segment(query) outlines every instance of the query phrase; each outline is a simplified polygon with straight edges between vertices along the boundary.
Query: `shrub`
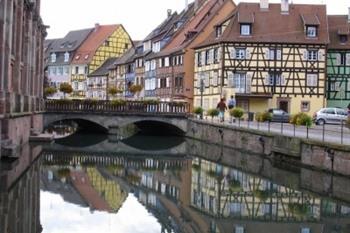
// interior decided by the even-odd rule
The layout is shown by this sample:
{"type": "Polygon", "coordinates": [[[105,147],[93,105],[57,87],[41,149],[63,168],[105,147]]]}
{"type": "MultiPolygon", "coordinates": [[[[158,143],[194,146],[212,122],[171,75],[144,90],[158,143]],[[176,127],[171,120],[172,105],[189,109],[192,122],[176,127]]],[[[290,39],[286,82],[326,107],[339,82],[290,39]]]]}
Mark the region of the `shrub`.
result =
{"type": "Polygon", "coordinates": [[[115,87],[111,87],[108,89],[108,93],[113,96],[114,96],[119,93],[122,93],[123,91],[115,87]]]}
{"type": "Polygon", "coordinates": [[[258,190],[254,190],[253,193],[255,197],[259,198],[262,202],[266,201],[270,194],[269,191],[258,190]]]}
{"type": "Polygon", "coordinates": [[[66,168],[61,168],[63,169],[59,169],[57,172],[59,178],[66,178],[70,176],[70,169],[66,168]]]}
{"type": "Polygon", "coordinates": [[[151,99],[147,100],[144,100],[143,103],[147,105],[155,105],[159,104],[159,100],[155,99],[151,99]]]}
{"type": "Polygon", "coordinates": [[[311,127],[313,122],[312,123],[312,118],[305,113],[300,113],[293,115],[291,118],[290,123],[296,125],[301,125],[309,127],[311,127]]]}
{"type": "Polygon", "coordinates": [[[132,85],[129,87],[129,91],[134,94],[142,91],[143,87],[140,85],[136,85],[138,84],[134,85],[136,84],[132,85]]]}
{"type": "Polygon", "coordinates": [[[217,116],[219,115],[219,110],[217,109],[210,109],[208,110],[207,111],[207,115],[212,117],[212,119],[217,116]]]}
{"type": "Polygon", "coordinates": [[[292,213],[297,216],[302,217],[308,214],[309,210],[309,209],[308,205],[304,204],[294,203],[289,203],[288,206],[288,210],[292,213]]]}
{"type": "Polygon", "coordinates": [[[234,108],[230,110],[230,116],[231,116],[235,118],[241,119],[242,118],[244,114],[244,110],[241,108],[234,108]]]}
{"type": "Polygon", "coordinates": [[[203,112],[203,108],[199,107],[195,107],[193,111],[193,113],[197,115],[201,115],[203,112]]]}
{"type": "Polygon", "coordinates": [[[255,114],[255,120],[259,122],[260,122],[264,121],[262,119],[262,113],[258,112],[255,114]]]}
{"type": "Polygon", "coordinates": [[[72,100],[68,99],[59,99],[54,101],[57,103],[60,104],[69,104],[73,102],[72,100]]]}
{"type": "Polygon", "coordinates": [[[57,91],[56,88],[52,87],[46,87],[44,91],[44,95],[45,97],[54,95],[57,91]]]}
{"type": "Polygon", "coordinates": [[[60,86],[59,90],[64,93],[64,97],[65,99],[65,95],[68,94],[72,93],[73,91],[73,90],[72,86],[68,83],[62,83],[60,86]]]}
{"type": "Polygon", "coordinates": [[[272,120],[272,114],[268,112],[265,112],[261,114],[261,122],[270,121],[272,120]]]}
{"type": "Polygon", "coordinates": [[[121,99],[115,99],[117,100],[112,100],[111,103],[112,106],[125,106],[126,105],[126,101],[121,99]]]}

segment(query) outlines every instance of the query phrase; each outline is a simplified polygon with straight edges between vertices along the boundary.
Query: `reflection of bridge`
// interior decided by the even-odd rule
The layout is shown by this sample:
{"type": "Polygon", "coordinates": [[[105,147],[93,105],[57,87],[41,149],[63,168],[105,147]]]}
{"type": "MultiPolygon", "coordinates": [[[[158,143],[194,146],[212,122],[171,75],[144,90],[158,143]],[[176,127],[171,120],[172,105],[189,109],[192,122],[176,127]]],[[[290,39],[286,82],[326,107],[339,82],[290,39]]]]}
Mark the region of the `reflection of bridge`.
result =
{"type": "Polygon", "coordinates": [[[46,113],[44,116],[44,127],[46,127],[52,123],[64,120],[84,120],[95,124],[103,128],[111,134],[117,134],[117,129],[126,125],[144,122],[156,122],[162,125],[174,128],[183,133],[187,131],[187,116],[189,112],[189,105],[185,103],[153,102],[139,101],[128,101],[122,102],[112,101],[62,100],[50,100],[46,102],[46,113]]]}

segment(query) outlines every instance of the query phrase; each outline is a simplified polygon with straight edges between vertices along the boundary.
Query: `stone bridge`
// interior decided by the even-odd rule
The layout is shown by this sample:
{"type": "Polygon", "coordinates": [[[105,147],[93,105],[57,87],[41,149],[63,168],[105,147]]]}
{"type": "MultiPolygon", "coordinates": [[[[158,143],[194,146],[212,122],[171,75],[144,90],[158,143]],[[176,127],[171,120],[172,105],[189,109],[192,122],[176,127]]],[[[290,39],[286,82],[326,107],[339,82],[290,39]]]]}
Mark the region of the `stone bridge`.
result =
{"type": "Polygon", "coordinates": [[[155,124],[166,129],[171,128],[181,134],[185,134],[187,131],[187,120],[190,106],[185,103],[177,103],[146,101],[118,101],[66,100],[50,100],[46,102],[46,112],[44,115],[44,128],[48,127],[50,124],[61,121],[68,120],[84,121],[101,127],[110,134],[118,134],[118,129],[131,124],[142,125],[144,122],[151,126],[155,124]]]}

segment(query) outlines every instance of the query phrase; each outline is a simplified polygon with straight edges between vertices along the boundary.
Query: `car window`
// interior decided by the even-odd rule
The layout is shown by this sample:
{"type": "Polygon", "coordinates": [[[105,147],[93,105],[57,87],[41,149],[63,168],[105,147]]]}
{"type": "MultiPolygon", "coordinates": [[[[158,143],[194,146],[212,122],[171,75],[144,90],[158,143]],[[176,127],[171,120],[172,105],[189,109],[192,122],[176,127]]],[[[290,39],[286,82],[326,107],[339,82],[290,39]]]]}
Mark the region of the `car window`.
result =
{"type": "Polygon", "coordinates": [[[341,109],[338,109],[336,110],[338,115],[347,115],[347,112],[345,110],[341,109]]]}
{"type": "Polygon", "coordinates": [[[329,114],[334,114],[335,116],[335,109],[326,109],[325,108],[324,113],[329,114]]]}

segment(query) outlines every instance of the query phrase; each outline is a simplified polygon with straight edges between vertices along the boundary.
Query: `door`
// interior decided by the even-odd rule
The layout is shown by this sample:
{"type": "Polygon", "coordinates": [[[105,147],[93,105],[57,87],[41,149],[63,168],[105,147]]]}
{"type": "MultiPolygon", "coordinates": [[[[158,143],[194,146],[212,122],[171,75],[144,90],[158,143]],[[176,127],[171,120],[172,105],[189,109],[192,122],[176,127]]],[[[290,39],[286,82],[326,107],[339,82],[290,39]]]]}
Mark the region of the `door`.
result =
{"type": "Polygon", "coordinates": [[[280,102],[279,100],[279,109],[283,110],[284,111],[287,113],[289,112],[289,102],[285,100],[281,100],[280,102]]]}

